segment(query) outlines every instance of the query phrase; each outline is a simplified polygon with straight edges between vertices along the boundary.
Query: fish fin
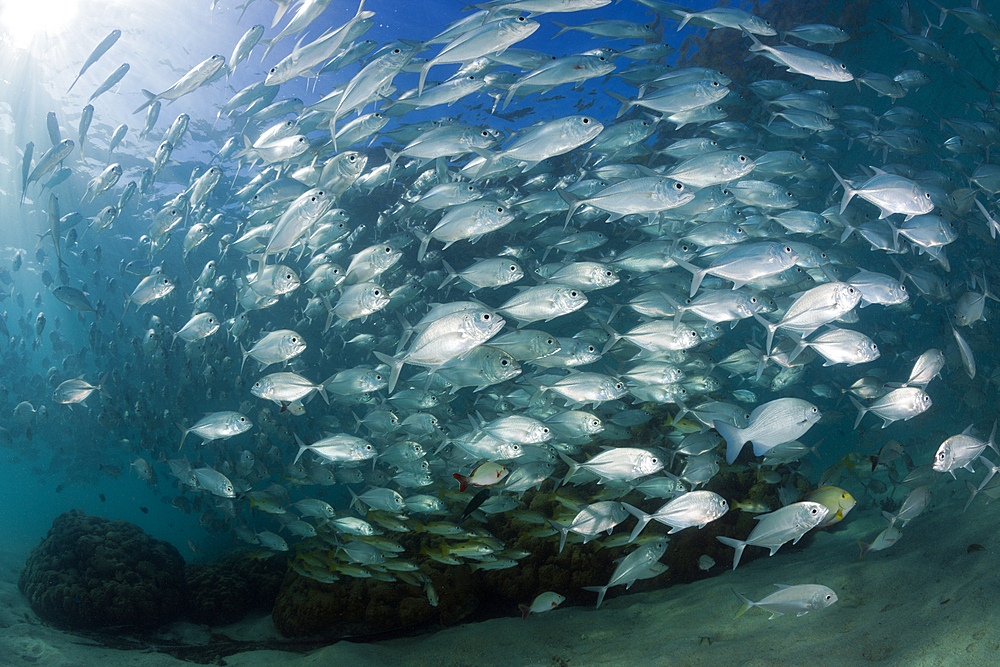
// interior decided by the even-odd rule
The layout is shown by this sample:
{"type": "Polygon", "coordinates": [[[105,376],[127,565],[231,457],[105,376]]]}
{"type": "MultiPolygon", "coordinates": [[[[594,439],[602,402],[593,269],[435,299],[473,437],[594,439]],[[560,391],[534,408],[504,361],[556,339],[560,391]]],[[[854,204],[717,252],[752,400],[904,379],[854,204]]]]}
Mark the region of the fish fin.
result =
{"type": "Polygon", "coordinates": [[[611,91],[607,91],[607,94],[622,104],[622,107],[617,114],[615,118],[619,118],[625,114],[636,103],[628,99],[611,91]]]}
{"type": "Polygon", "coordinates": [[[707,269],[702,269],[678,257],[674,258],[679,266],[692,273],[692,282],[689,297],[694,297],[698,290],[703,279],[707,273],[707,269]]]}
{"type": "Polygon", "coordinates": [[[470,485],[470,478],[466,476],[462,475],[458,473],[454,473],[453,476],[455,479],[459,481],[460,485],[459,491],[464,492],[470,485]]]}
{"type": "Polygon", "coordinates": [[[857,194],[857,191],[852,188],[839,174],[832,166],[830,168],[832,172],[845,191],[841,204],[840,213],[843,214],[852,198],[857,194]]]}
{"type": "Polygon", "coordinates": [[[716,539],[725,544],[734,548],[735,549],[733,565],[733,569],[734,571],[737,567],[747,542],[722,536],[716,536],[716,539]]]}
{"type": "Polygon", "coordinates": [[[856,399],[851,395],[847,396],[851,402],[858,408],[859,412],[858,416],[855,422],[854,427],[856,430],[862,420],[864,416],[870,409],[864,406],[856,399]]]}
{"type": "Polygon", "coordinates": [[[598,593],[598,597],[596,607],[598,610],[603,601],[609,586],[593,586],[591,587],[582,587],[583,591],[584,590],[590,591],[598,593]]]}
{"type": "Polygon", "coordinates": [[[726,457],[727,463],[731,465],[737,458],[746,442],[743,438],[742,429],[735,426],[719,420],[713,420],[713,426],[726,441],[727,445],[726,457]]]}
{"type": "Polygon", "coordinates": [[[141,89],[142,94],[147,98],[145,103],[132,112],[134,116],[136,114],[150,106],[157,99],[157,95],[145,89],[141,89]]]}
{"type": "Polygon", "coordinates": [[[530,606],[523,604],[519,604],[518,607],[521,612],[521,616],[522,620],[527,620],[530,613],[530,606]]]}
{"type": "Polygon", "coordinates": [[[738,592],[734,589],[732,589],[734,594],[742,601],[743,605],[737,613],[734,618],[735,619],[740,617],[756,604],[738,592]]]}
{"type": "Polygon", "coordinates": [[[400,372],[404,363],[402,360],[389,356],[377,351],[373,351],[376,357],[381,361],[390,366],[390,377],[387,389],[390,394],[392,393],[399,377],[400,372]]]}
{"type": "Polygon", "coordinates": [[[556,553],[561,553],[564,547],[569,530],[569,527],[563,525],[556,522],[552,520],[548,520],[548,522],[552,528],[560,532],[560,540],[559,551],[556,553]]]}
{"type": "Polygon", "coordinates": [[[557,451],[557,453],[563,461],[565,463],[569,466],[569,470],[562,481],[559,485],[563,485],[567,484],[579,469],[580,465],[562,452],[557,451]]]}

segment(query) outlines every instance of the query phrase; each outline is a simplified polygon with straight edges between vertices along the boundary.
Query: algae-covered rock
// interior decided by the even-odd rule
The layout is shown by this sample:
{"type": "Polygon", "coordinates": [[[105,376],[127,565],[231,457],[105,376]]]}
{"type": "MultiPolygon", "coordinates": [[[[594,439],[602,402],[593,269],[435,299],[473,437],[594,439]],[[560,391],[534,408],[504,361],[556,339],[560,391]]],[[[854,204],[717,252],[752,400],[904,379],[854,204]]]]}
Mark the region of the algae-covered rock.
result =
{"type": "Polygon", "coordinates": [[[19,587],[39,617],[57,625],[74,629],[91,629],[109,627],[151,628],[176,619],[184,608],[186,586],[183,560],[177,549],[168,543],[151,538],[138,527],[128,522],[89,516],[72,510],[56,518],[47,536],[30,554],[19,579],[19,587]]]}
{"type": "Polygon", "coordinates": [[[185,617],[194,622],[212,625],[226,625],[240,620],[251,611],[271,610],[287,568],[287,559],[277,556],[267,559],[255,559],[240,551],[207,564],[193,564],[187,566],[186,575],[188,590],[188,603],[185,610],[185,617]]]}

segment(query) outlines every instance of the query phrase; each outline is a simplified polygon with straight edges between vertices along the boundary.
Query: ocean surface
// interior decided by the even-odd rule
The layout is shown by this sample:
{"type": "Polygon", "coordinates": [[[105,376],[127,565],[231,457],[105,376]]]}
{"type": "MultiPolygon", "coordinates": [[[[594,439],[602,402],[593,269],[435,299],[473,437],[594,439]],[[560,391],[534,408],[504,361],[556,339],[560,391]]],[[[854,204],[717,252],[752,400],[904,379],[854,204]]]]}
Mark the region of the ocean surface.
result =
{"type": "Polygon", "coordinates": [[[996,70],[1000,37],[995,8],[924,2],[745,2],[747,33],[711,3],[622,2],[562,13],[447,2],[295,2],[276,20],[276,2],[49,1],[0,7],[0,312],[0,501],[3,507],[1,664],[77,665],[98,659],[117,664],[298,664],[313,660],[411,664],[993,664],[1000,639],[989,624],[996,583],[994,425],[998,415],[996,217],[1000,215],[996,70]],[[277,622],[261,607],[232,618],[187,618],[183,609],[157,628],[89,627],[81,630],[31,609],[17,578],[56,518],[69,511],[131,523],[193,565],[234,559],[271,572],[283,612],[277,622]],[[279,84],[274,114],[227,103],[301,48],[359,19],[358,11],[373,13],[341,47],[373,41],[358,63],[279,84]],[[776,555],[751,543],[736,569],[720,536],[745,541],[760,518],[830,485],[854,498],[831,526],[789,533],[776,555]],[[621,558],[652,545],[672,528],[654,519],[631,544],[634,518],[696,488],[716,493],[729,510],[673,532],[658,556],[593,606],[621,558]],[[779,398],[807,402],[817,416],[807,424],[784,416],[773,430],[802,446],[780,459],[749,443],[731,461],[713,420],[753,427],[755,409],[779,398]],[[496,379],[488,367],[460,388],[440,365],[461,363],[501,336],[539,330],[563,345],[550,358],[507,348],[520,373],[496,379]],[[506,321],[500,333],[438,333],[457,348],[421,363],[412,340],[428,341],[418,324],[435,305],[470,302],[470,311],[506,321]],[[361,69],[394,48],[415,53],[361,100],[360,113],[383,112],[388,121],[352,144],[334,146],[330,136],[359,116],[326,96],[368,85],[361,69]],[[785,319],[803,292],[834,283],[860,292],[859,271],[878,272],[904,299],[814,305],[806,326],[785,319]],[[740,278],[710,272],[692,294],[692,271],[751,243],[769,243],[796,256],[782,271],[740,278]],[[741,616],[737,593],[760,601],[776,584],[828,586],[836,603],[773,618],[756,608],[741,616]],[[457,233],[435,227],[460,201],[430,209],[420,197],[446,183],[465,183],[512,220],[464,218],[457,233]],[[321,189],[326,205],[286,246],[236,242],[258,225],[282,221],[309,188],[321,189]],[[503,418],[530,417],[548,426],[572,410],[587,411],[605,427],[593,436],[546,428],[544,441],[487,427],[503,418]],[[536,25],[503,54],[484,50],[499,28],[462,43],[461,29],[418,47],[469,16],[536,25]],[[757,163],[752,172],[687,179],[676,165],[720,149],[757,163]],[[424,95],[466,66],[475,90],[445,104],[417,105],[422,61],[455,51],[427,68],[424,95]],[[510,89],[548,61],[591,51],[592,74],[510,89]],[[485,257],[515,263],[523,278],[476,289],[456,275],[485,257]],[[561,554],[559,527],[598,501],[629,504],[609,526],[572,531],[561,554]],[[347,590],[360,615],[311,624],[304,599],[347,590]],[[728,88],[728,94],[697,106],[688,87],[669,103],[712,113],[678,120],[658,92],[690,81],[728,88]],[[686,200],[649,203],[645,190],[611,204],[605,189],[646,179],[671,184],[686,200]],[[429,158],[409,142],[457,122],[472,127],[472,146],[433,148],[429,158]],[[699,297],[731,294],[735,281],[759,312],[701,316],[699,297]],[[279,329],[292,331],[306,347],[263,365],[251,346],[279,329]],[[357,318],[345,317],[353,283],[370,282],[391,298],[357,318]],[[255,384],[280,371],[312,384],[298,396],[269,400],[255,384]],[[628,450],[656,461],[648,472],[629,465],[572,472],[570,466],[628,450]],[[943,442],[968,430],[969,467],[932,468],[943,442]],[[847,343],[832,350],[815,341],[837,329],[857,332],[879,352],[865,360],[847,343]],[[380,455],[322,453],[314,443],[337,434],[361,439],[380,455]],[[330,527],[307,500],[372,527],[380,540],[330,527]],[[678,381],[647,385],[628,376],[646,360],[679,370],[678,381]],[[521,288],[561,285],[573,306],[533,291],[531,315],[511,304],[521,288]],[[839,43],[810,43],[787,31],[817,23],[846,32],[839,43]],[[338,372],[381,373],[375,388],[330,389],[338,372]],[[638,269],[621,258],[651,242],[663,242],[657,267],[638,269]],[[301,154],[258,141],[263,131],[290,120],[275,137],[303,136],[301,154]],[[547,132],[530,153],[517,140],[571,117],[581,134],[547,132]],[[265,37],[229,72],[236,43],[257,23],[265,37]],[[685,345],[636,333],[648,322],[692,334],[685,345]],[[188,90],[178,85],[216,53],[227,63],[188,90]],[[251,198],[279,178],[291,193],[266,208],[251,198]],[[932,377],[914,380],[910,371],[931,350],[945,363],[932,377]],[[553,273],[595,262],[612,283],[581,273],[560,284],[553,273]],[[386,247],[399,259],[369,271],[362,252],[386,247]],[[539,462],[537,483],[506,493],[503,486],[539,462]],[[342,286],[316,288],[316,267],[333,264],[342,286]],[[74,148],[42,173],[43,154],[66,138],[74,148]],[[544,592],[558,593],[562,603],[517,619],[544,592]],[[645,480],[679,480],[666,496],[634,489],[645,480]],[[610,128],[643,121],[611,147],[597,147],[610,128]],[[181,113],[188,121],[161,161],[165,134],[181,113]],[[794,63],[779,65],[754,52],[758,40],[794,63]],[[162,103],[156,124],[140,139],[153,95],[162,103]],[[174,287],[161,297],[140,290],[163,275],[174,287]],[[257,276],[259,267],[281,264],[294,280],[257,276]],[[122,34],[73,82],[112,29],[122,34]],[[104,93],[88,99],[123,62],[129,70],[104,93]],[[696,433],[711,444],[703,453],[682,449],[696,433]],[[250,428],[227,432],[230,412],[246,418],[250,428]],[[392,388],[386,356],[405,361],[392,388]],[[848,204],[834,171],[858,192],[848,204]],[[328,173],[349,156],[358,172],[328,173]],[[112,153],[108,145],[123,123],[128,128],[112,153]],[[118,210],[127,183],[138,188],[118,210]]]}

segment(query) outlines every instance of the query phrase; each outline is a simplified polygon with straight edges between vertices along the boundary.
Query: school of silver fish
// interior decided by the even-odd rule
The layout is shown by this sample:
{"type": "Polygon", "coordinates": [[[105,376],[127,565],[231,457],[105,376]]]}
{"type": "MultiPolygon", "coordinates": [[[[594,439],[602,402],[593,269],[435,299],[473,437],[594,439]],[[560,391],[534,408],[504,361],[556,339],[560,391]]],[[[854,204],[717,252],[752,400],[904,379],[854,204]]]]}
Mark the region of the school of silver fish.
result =
{"type": "MultiPolygon", "coordinates": [[[[1000,23],[984,4],[950,7],[909,0],[875,24],[895,59],[874,61],[852,47],[851,27],[802,22],[780,26],[737,8],[693,10],[659,0],[636,0],[650,21],[586,18],[611,0],[515,0],[474,5],[430,39],[365,40],[379,14],[370,0],[334,25],[329,0],[281,1],[271,26],[252,25],[236,44],[207,45],[186,74],[164,90],[146,90],[142,65],[123,63],[97,84],[126,24],[98,44],[70,84],[95,88],[72,131],[63,109],[14,157],[24,220],[45,220],[36,250],[17,250],[0,273],[11,300],[0,322],[5,367],[3,444],[26,454],[39,434],[69,427],[96,442],[76,457],[114,475],[125,452],[133,472],[152,486],[173,477],[172,505],[266,554],[292,550],[294,570],[319,581],[367,576],[421,586],[435,605],[434,587],[392,535],[419,532],[433,538],[418,554],[449,565],[505,570],[527,556],[488,533],[482,517],[509,513],[557,544],[603,540],[624,556],[597,595],[662,573],[671,533],[703,527],[736,509],[759,514],[750,534],[718,539],[734,549],[734,570],[746,547],[778,548],[843,519],[856,501],[839,483],[896,499],[886,527],[861,553],[892,547],[908,523],[933,505],[932,484],[961,484],[971,496],[1000,497],[1000,455],[986,397],[997,388],[990,324],[998,266],[986,256],[1000,228],[1000,168],[990,161],[1000,133],[995,81],[977,75],[972,59],[1000,50],[1000,23]],[[104,102],[124,88],[143,93],[141,131],[119,123],[107,137],[87,135],[104,102]],[[719,474],[752,466],[783,500],[775,508],[706,488],[719,474]],[[717,70],[663,40],[672,31],[728,39],[717,70]],[[569,31],[593,36],[593,49],[566,55],[521,47],[524,39],[569,31]],[[566,115],[531,115],[535,99],[565,93],[572,85],[584,92],[566,115]],[[212,156],[183,173],[170,155],[197,134],[212,156]],[[873,454],[835,441],[852,437],[847,397],[868,447],[881,445],[876,415],[895,437],[873,454]],[[804,497],[793,480],[814,474],[809,452],[835,462],[804,497]],[[206,120],[185,97],[206,89],[226,101],[206,120]],[[905,429],[929,419],[954,436],[929,444],[905,429]],[[304,77],[315,90],[310,100],[283,96],[281,86],[304,77]],[[964,97],[939,115],[935,95],[947,85],[964,97]],[[114,258],[101,249],[124,238],[133,254],[114,258]],[[959,406],[950,415],[920,416],[945,400],[959,406]],[[528,510],[521,497],[533,489],[547,511],[528,510]],[[46,288],[25,298],[28,272],[46,288]],[[45,368],[18,380],[14,368],[45,368]]],[[[837,602],[837,593],[815,582],[798,582],[742,607],[801,615],[837,602]]],[[[566,598],[552,591],[521,607],[524,617],[554,608],[566,598]]],[[[78,483],[84,477],[57,454],[49,468],[78,483]]]]}

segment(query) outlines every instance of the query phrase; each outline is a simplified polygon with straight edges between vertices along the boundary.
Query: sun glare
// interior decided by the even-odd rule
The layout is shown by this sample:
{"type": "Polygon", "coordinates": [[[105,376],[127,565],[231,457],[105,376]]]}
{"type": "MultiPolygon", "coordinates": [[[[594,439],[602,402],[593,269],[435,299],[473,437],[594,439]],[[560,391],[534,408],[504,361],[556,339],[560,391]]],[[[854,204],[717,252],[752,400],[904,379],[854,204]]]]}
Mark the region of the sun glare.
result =
{"type": "Polygon", "coordinates": [[[61,34],[67,29],[77,13],[79,0],[0,0],[0,28],[12,45],[23,48],[29,46],[36,37],[43,34],[53,37],[61,34]]]}

